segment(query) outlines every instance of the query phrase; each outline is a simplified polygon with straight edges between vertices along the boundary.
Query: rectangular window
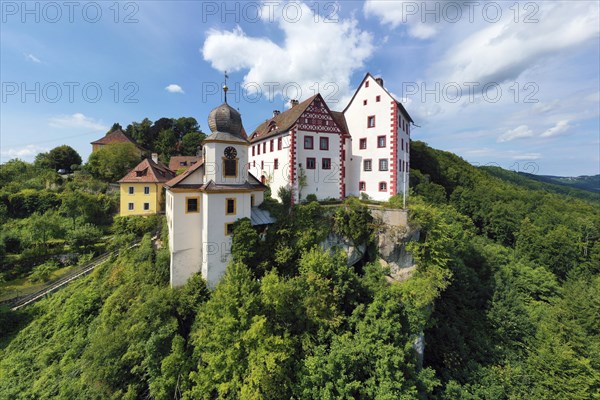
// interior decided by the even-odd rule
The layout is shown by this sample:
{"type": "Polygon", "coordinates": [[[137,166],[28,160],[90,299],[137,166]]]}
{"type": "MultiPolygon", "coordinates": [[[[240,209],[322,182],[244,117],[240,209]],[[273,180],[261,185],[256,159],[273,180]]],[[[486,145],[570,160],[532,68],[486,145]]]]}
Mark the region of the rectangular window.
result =
{"type": "Polygon", "coordinates": [[[235,215],[236,213],[236,199],[234,198],[227,198],[226,201],[226,215],[235,215]]]}
{"type": "Polygon", "coordinates": [[[309,169],[315,169],[316,167],[316,162],[315,158],[307,158],[306,164],[306,168],[309,169]]]}
{"type": "Polygon", "coordinates": [[[365,100],[367,99],[363,100],[363,105],[366,106],[367,104],[367,100],[365,100]]]}
{"type": "Polygon", "coordinates": [[[264,170],[264,160],[261,160],[261,170],[264,170]]]}
{"type": "Polygon", "coordinates": [[[229,159],[224,159],[223,162],[223,173],[225,178],[230,177],[237,177],[237,164],[238,160],[234,159],[233,160],[229,159]]]}
{"type": "Polygon", "coordinates": [[[377,139],[377,146],[378,148],[382,148],[386,147],[386,137],[384,136],[378,136],[377,139]]]}
{"type": "Polygon", "coordinates": [[[270,152],[273,152],[274,150],[274,140],[270,140],[270,152]]]}
{"type": "Polygon", "coordinates": [[[388,159],[380,159],[379,162],[379,171],[387,171],[388,169],[388,159]]]}
{"type": "Polygon", "coordinates": [[[277,148],[278,150],[282,150],[282,138],[280,137],[279,136],[277,144],[277,148]]]}
{"type": "Polygon", "coordinates": [[[364,181],[360,181],[359,184],[359,191],[366,191],[366,183],[364,181]]]}
{"type": "Polygon", "coordinates": [[[368,128],[372,128],[375,127],[375,116],[368,116],[367,123],[368,128]]]}
{"type": "Polygon", "coordinates": [[[363,160],[363,170],[366,171],[371,171],[372,169],[372,160],[370,159],[367,159],[363,160]]]}
{"type": "Polygon", "coordinates": [[[186,213],[198,213],[199,211],[199,197],[186,197],[186,213]]]}
{"type": "Polygon", "coordinates": [[[365,138],[361,138],[359,141],[359,147],[362,151],[362,149],[367,149],[367,139],[365,138]]]}
{"type": "Polygon", "coordinates": [[[369,81],[366,81],[365,84],[365,88],[368,88],[369,86],[369,81]]]}
{"type": "Polygon", "coordinates": [[[322,169],[327,170],[331,169],[331,159],[329,158],[323,158],[322,161],[322,169]]]}
{"type": "Polygon", "coordinates": [[[314,148],[313,137],[311,136],[305,136],[304,139],[304,149],[312,149],[314,148]]]}
{"type": "Polygon", "coordinates": [[[385,182],[380,182],[379,185],[379,191],[382,192],[386,192],[387,190],[387,183],[385,182]]]}
{"type": "Polygon", "coordinates": [[[276,157],[274,160],[274,169],[278,169],[278,160],[276,157]]]}
{"type": "Polygon", "coordinates": [[[149,186],[145,186],[144,189],[144,194],[146,195],[150,194],[150,188],[149,186]]]}
{"type": "Polygon", "coordinates": [[[134,188],[133,186],[129,186],[128,189],[128,193],[129,195],[133,195],[134,193],[134,188]]]}
{"type": "Polygon", "coordinates": [[[128,202],[128,209],[129,211],[133,211],[134,209],[134,203],[130,202],[129,204],[128,202]]]}
{"type": "Polygon", "coordinates": [[[225,223],[225,235],[227,236],[231,236],[233,233],[233,229],[234,223],[225,223]]]}
{"type": "Polygon", "coordinates": [[[251,195],[251,207],[254,207],[255,203],[255,196],[253,195],[251,195]]]}
{"type": "Polygon", "coordinates": [[[143,205],[143,209],[146,211],[150,209],[150,204],[148,203],[144,203],[143,205]]]}
{"type": "Polygon", "coordinates": [[[256,160],[253,160],[253,167],[256,167],[256,160]]]}
{"type": "Polygon", "coordinates": [[[404,140],[402,137],[401,142],[401,148],[404,152],[404,140]]]}
{"type": "Polygon", "coordinates": [[[261,148],[259,143],[257,146],[257,155],[260,155],[261,153],[261,148]]]}
{"type": "Polygon", "coordinates": [[[320,150],[329,150],[329,138],[327,137],[321,137],[320,140],[320,150]]]}
{"type": "Polygon", "coordinates": [[[266,145],[267,143],[265,142],[267,141],[263,142],[263,153],[266,153],[266,145]]]}
{"type": "Polygon", "coordinates": [[[381,98],[381,96],[377,95],[376,98],[376,102],[380,102],[381,98]]]}
{"type": "Polygon", "coordinates": [[[252,156],[255,156],[255,147],[257,146],[252,146],[252,156]]]}

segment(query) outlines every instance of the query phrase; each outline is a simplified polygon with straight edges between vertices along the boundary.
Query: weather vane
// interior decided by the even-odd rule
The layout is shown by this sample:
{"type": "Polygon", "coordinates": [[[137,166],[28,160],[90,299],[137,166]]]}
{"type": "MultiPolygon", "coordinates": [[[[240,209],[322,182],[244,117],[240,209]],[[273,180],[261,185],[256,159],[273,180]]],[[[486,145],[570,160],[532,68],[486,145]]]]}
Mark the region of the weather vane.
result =
{"type": "Polygon", "coordinates": [[[226,104],[227,102],[227,94],[228,88],[227,83],[228,75],[226,69],[224,72],[224,86],[223,84],[224,98],[226,104]]]}

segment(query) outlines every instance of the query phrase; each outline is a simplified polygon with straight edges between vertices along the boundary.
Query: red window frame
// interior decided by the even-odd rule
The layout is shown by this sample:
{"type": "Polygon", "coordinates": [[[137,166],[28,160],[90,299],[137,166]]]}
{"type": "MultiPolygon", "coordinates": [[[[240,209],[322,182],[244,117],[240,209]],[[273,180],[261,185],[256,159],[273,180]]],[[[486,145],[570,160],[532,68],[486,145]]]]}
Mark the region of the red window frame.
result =
{"type": "Polygon", "coordinates": [[[261,170],[264,170],[264,160],[261,160],[261,170]]]}
{"type": "Polygon", "coordinates": [[[331,158],[322,158],[322,169],[325,170],[330,170],[331,168],[331,158]],[[326,164],[327,161],[327,166],[326,164]]]}
{"type": "Polygon", "coordinates": [[[282,150],[282,137],[279,137],[278,139],[277,146],[277,150],[282,150]]]}
{"type": "Polygon", "coordinates": [[[274,140],[272,140],[274,139],[270,140],[270,152],[273,152],[274,150],[274,140]]]}
{"type": "Polygon", "coordinates": [[[378,94],[376,97],[376,102],[380,102],[381,98],[380,94],[379,96],[378,94]]]}
{"type": "Polygon", "coordinates": [[[389,169],[389,160],[387,158],[383,158],[378,160],[378,170],[381,171],[388,171],[389,169]],[[382,161],[385,161],[386,168],[384,169],[381,168],[382,164],[382,161]]]}
{"type": "Polygon", "coordinates": [[[261,149],[260,142],[257,146],[257,155],[260,155],[261,153],[261,149]]]}
{"type": "Polygon", "coordinates": [[[278,160],[276,157],[274,160],[274,169],[278,169],[278,164],[279,166],[278,161],[278,160]]]}
{"type": "Polygon", "coordinates": [[[377,147],[380,148],[385,148],[386,146],[386,136],[384,135],[379,135],[381,136],[377,136],[377,147]],[[383,139],[383,144],[380,143],[380,140],[383,139]]]}
{"type": "Polygon", "coordinates": [[[367,149],[367,138],[360,138],[359,141],[359,149],[362,150],[367,149]],[[364,143],[364,147],[363,145],[364,143]]]}
{"type": "Polygon", "coordinates": [[[366,81],[365,84],[365,88],[368,88],[369,86],[369,81],[366,81]]]}
{"type": "Polygon", "coordinates": [[[364,159],[363,162],[363,171],[370,172],[368,171],[372,171],[372,159],[364,159]],[[366,169],[366,162],[369,162],[370,166],[370,168],[368,169],[366,169]]]}
{"type": "Polygon", "coordinates": [[[375,116],[373,115],[371,115],[367,117],[367,128],[374,128],[376,125],[375,116]]]}
{"type": "Polygon", "coordinates": [[[316,169],[316,158],[312,157],[307,157],[306,162],[306,167],[307,171],[309,169],[313,170],[316,169]],[[312,167],[309,166],[309,161],[312,161],[312,167]]]}
{"type": "Polygon", "coordinates": [[[383,181],[380,181],[378,185],[379,192],[387,192],[387,182],[383,181]],[[383,184],[383,188],[382,190],[382,186],[383,184]]]}
{"type": "Polygon", "coordinates": [[[365,100],[367,99],[363,100],[363,106],[366,106],[367,104],[367,100],[365,100]]]}
{"type": "Polygon", "coordinates": [[[359,191],[366,191],[366,182],[364,181],[359,181],[359,191]]]}
{"type": "Polygon", "coordinates": [[[310,149],[310,150],[314,149],[314,137],[312,136],[306,135],[308,136],[304,136],[304,149],[310,149]],[[307,147],[307,139],[310,139],[310,147],[307,147]]]}
{"type": "Polygon", "coordinates": [[[266,145],[267,143],[265,142],[267,141],[263,142],[263,153],[266,154],[266,145]]]}
{"type": "Polygon", "coordinates": [[[252,156],[255,156],[255,147],[257,146],[252,146],[252,156]]]}
{"type": "Polygon", "coordinates": [[[329,138],[327,137],[320,137],[319,140],[320,144],[319,146],[320,150],[329,150],[329,138]],[[325,143],[325,146],[322,145],[325,143]]]}

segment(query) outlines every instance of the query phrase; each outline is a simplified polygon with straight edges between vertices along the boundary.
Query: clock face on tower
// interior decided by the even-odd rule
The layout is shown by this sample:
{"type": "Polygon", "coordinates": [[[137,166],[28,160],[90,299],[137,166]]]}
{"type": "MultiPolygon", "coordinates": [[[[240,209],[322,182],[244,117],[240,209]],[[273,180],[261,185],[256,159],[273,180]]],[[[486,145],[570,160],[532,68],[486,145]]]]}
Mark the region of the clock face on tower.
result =
{"type": "Polygon", "coordinates": [[[235,148],[230,146],[229,146],[225,148],[224,153],[225,157],[228,159],[233,159],[237,156],[237,152],[235,148]]]}

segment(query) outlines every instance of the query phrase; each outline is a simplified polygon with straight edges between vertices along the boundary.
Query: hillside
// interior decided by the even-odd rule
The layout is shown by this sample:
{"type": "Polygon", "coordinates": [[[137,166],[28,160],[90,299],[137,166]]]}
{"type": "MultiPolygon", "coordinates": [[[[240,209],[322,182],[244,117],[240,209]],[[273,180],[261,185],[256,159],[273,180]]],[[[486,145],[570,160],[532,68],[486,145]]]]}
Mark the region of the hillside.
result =
{"type": "Polygon", "coordinates": [[[545,175],[535,175],[521,172],[519,173],[531,179],[538,180],[542,182],[557,184],[596,193],[600,193],[600,174],[591,176],[564,177],[545,175]]]}
{"type": "MultiPolygon", "coordinates": [[[[377,261],[373,241],[379,228],[361,203],[353,198],[337,209],[325,208],[315,202],[296,206],[291,213],[270,201],[271,211],[280,217],[263,242],[247,221],[238,222],[233,234],[233,261],[220,285],[209,291],[199,277],[177,290],[168,288],[169,258],[166,242],[158,249],[146,234],[139,247],[119,255],[87,277],[20,313],[1,311],[0,398],[110,398],[201,399],[205,398],[306,399],[341,398],[388,399],[408,398],[437,399],[586,399],[600,396],[600,333],[596,319],[600,312],[600,204],[591,198],[565,195],[553,187],[509,173],[474,167],[455,155],[413,141],[411,148],[411,225],[421,230],[420,241],[408,244],[418,266],[412,277],[404,282],[392,282],[377,261]],[[364,262],[355,268],[346,266],[344,255],[322,251],[316,246],[332,231],[354,242],[371,243],[364,262]],[[422,332],[426,343],[422,369],[412,345],[422,332]]],[[[116,228],[113,243],[129,243],[130,235],[116,228]]],[[[402,202],[394,197],[388,206],[402,202]]]]}

